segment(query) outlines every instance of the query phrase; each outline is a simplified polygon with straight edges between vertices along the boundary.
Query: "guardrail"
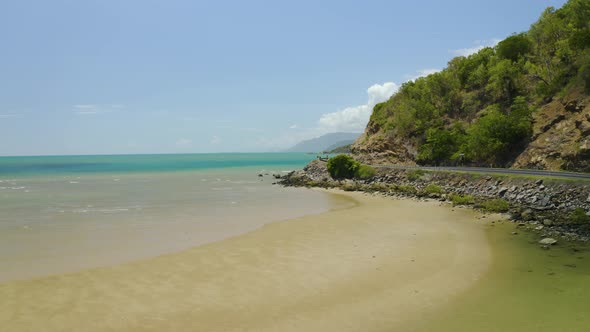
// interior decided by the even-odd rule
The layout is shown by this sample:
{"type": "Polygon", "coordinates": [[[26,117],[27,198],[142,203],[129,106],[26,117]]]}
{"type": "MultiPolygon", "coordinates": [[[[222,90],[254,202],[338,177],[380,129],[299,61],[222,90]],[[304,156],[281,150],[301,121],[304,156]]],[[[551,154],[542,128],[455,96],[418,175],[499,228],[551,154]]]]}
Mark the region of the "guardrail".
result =
{"type": "Polygon", "coordinates": [[[562,171],[548,171],[542,170],[520,169],[495,168],[475,167],[459,167],[437,166],[413,166],[391,165],[371,165],[372,167],[377,168],[406,169],[419,169],[433,171],[456,171],[461,172],[482,173],[511,174],[530,175],[541,176],[560,177],[571,178],[590,179],[590,173],[582,173],[562,171]]]}

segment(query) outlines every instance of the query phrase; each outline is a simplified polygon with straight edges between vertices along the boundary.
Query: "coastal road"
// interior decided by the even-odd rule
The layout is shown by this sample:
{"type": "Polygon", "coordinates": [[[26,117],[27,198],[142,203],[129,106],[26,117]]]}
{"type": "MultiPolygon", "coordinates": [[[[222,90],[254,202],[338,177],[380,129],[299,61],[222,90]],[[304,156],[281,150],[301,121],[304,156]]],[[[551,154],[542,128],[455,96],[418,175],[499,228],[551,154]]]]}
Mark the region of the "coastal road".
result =
{"type": "Polygon", "coordinates": [[[377,168],[406,169],[419,169],[429,171],[438,171],[461,172],[473,173],[513,175],[530,176],[534,176],[557,177],[575,179],[581,179],[590,180],[590,173],[580,173],[572,172],[554,171],[523,169],[490,168],[478,167],[431,167],[411,166],[389,165],[371,165],[372,167],[377,168]]]}

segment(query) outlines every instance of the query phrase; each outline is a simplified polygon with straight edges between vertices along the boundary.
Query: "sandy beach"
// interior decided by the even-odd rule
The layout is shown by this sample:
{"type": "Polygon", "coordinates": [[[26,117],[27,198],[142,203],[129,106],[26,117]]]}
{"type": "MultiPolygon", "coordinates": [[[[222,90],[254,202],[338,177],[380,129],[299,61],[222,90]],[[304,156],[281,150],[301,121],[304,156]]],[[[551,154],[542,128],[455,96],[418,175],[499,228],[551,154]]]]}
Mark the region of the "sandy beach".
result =
{"type": "Polygon", "coordinates": [[[471,286],[484,275],[491,263],[491,253],[483,225],[473,222],[479,213],[466,209],[452,209],[437,202],[419,202],[408,200],[395,200],[363,194],[337,192],[355,203],[353,207],[271,224],[246,234],[172,254],[132,263],[31,280],[0,283],[0,326],[7,331],[381,331],[410,330],[427,313],[435,312],[471,286]]]}

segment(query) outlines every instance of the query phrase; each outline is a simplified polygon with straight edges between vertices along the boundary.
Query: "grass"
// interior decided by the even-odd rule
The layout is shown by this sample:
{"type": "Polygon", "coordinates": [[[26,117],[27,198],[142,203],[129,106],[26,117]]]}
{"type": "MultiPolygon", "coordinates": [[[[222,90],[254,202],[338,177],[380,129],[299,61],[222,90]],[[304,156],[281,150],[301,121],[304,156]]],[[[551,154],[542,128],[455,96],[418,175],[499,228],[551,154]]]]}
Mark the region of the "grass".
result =
{"type": "Polygon", "coordinates": [[[420,179],[426,172],[424,170],[420,169],[414,169],[410,170],[406,170],[408,171],[406,172],[408,180],[413,181],[420,179]]]}
{"type": "Polygon", "coordinates": [[[396,186],[395,189],[396,191],[404,193],[413,194],[417,193],[418,191],[414,186],[408,185],[398,185],[400,186],[396,186]]]}
{"type": "Polygon", "coordinates": [[[509,210],[510,206],[508,202],[506,200],[502,199],[494,199],[483,202],[481,205],[484,210],[488,212],[506,212],[509,210]]]}
{"type": "Polygon", "coordinates": [[[475,202],[475,198],[471,195],[457,195],[455,194],[451,196],[451,200],[454,206],[455,205],[473,205],[475,202]]]}
{"type": "Polygon", "coordinates": [[[356,173],[356,177],[362,179],[368,179],[374,177],[376,174],[376,170],[372,167],[368,165],[362,164],[361,164],[357,170],[356,173]]]}
{"type": "Polygon", "coordinates": [[[569,216],[569,221],[574,224],[590,224],[590,216],[587,215],[586,212],[583,208],[576,208],[569,216]]]}
{"type": "Polygon", "coordinates": [[[424,188],[424,192],[428,194],[443,194],[446,192],[439,186],[434,184],[430,184],[424,188]]]}

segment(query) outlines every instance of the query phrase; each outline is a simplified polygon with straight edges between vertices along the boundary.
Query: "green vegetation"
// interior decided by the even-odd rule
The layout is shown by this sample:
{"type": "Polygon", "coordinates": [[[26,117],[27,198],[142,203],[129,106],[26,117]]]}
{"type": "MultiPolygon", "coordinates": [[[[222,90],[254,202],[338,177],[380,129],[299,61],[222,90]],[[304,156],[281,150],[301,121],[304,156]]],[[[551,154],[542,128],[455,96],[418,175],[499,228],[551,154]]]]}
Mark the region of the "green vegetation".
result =
{"type": "Polygon", "coordinates": [[[451,195],[451,200],[454,206],[455,205],[473,205],[475,202],[475,200],[473,196],[469,195],[461,195],[453,194],[455,195],[451,195]]]}
{"type": "Polygon", "coordinates": [[[372,177],[376,175],[376,170],[372,167],[368,165],[362,164],[358,167],[358,168],[355,174],[356,177],[360,179],[367,179],[372,177]]]}
{"type": "Polygon", "coordinates": [[[347,155],[342,154],[329,159],[327,163],[327,169],[331,176],[335,179],[350,179],[354,177],[357,171],[361,164],[353,158],[347,155]]]}
{"type": "Polygon", "coordinates": [[[421,164],[443,164],[455,162],[466,162],[482,165],[503,165],[509,162],[526,146],[532,135],[532,113],[554,96],[579,86],[590,93],[590,3],[586,0],[570,0],[561,9],[547,8],[529,31],[508,37],[493,48],[485,48],[467,57],[457,57],[451,60],[443,71],[403,84],[398,93],[386,102],[376,105],[371,117],[371,124],[380,128],[380,135],[400,137],[411,142],[418,150],[417,161],[421,164]]]}
{"type": "Polygon", "coordinates": [[[404,193],[413,194],[417,193],[418,191],[414,186],[408,185],[398,185],[400,186],[396,186],[395,189],[396,191],[404,193]]]}
{"type": "Polygon", "coordinates": [[[582,208],[577,208],[570,214],[569,219],[569,221],[574,224],[590,224],[590,216],[587,215],[585,210],[582,208]]]}
{"type": "Polygon", "coordinates": [[[416,169],[412,170],[409,170],[406,172],[408,180],[413,181],[415,181],[421,178],[425,173],[425,171],[420,169],[416,169]]]}
{"type": "Polygon", "coordinates": [[[489,200],[482,203],[482,206],[485,211],[492,212],[506,212],[509,210],[510,206],[508,202],[506,200],[502,199],[491,199],[493,200],[489,200]]]}
{"type": "Polygon", "coordinates": [[[430,184],[424,188],[424,192],[428,194],[443,194],[446,192],[439,186],[434,184],[430,184]]]}
{"type": "Polygon", "coordinates": [[[351,178],[367,179],[372,177],[376,175],[376,170],[372,167],[368,165],[362,164],[350,156],[342,154],[329,159],[327,163],[327,169],[331,176],[335,179],[353,179],[351,178]]]}

